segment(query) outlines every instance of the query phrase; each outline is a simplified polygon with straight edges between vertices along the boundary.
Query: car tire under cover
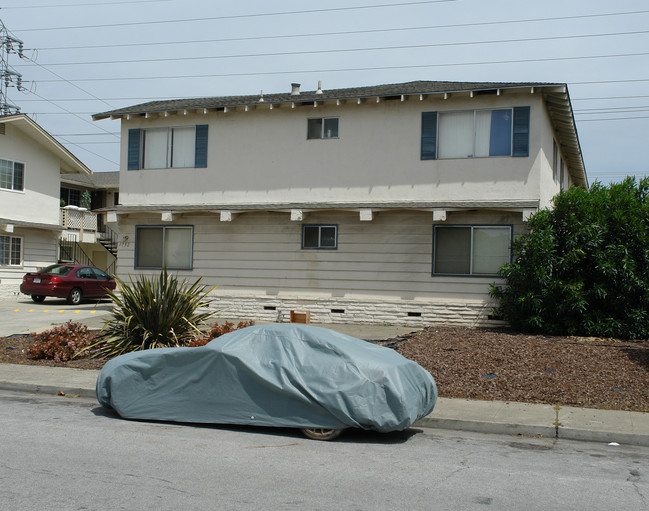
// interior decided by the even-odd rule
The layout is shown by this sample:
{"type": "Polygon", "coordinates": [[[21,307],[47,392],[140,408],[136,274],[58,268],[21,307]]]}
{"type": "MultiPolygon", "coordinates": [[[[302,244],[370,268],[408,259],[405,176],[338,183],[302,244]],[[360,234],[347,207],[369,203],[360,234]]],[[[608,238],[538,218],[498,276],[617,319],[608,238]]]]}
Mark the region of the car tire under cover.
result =
{"type": "Polygon", "coordinates": [[[36,295],[35,294],[31,295],[31,297],[32,300],[37,303],[41,303],[45,300],[45,296],[43,295],[36,295]]]}
{"type": "Polygon", "coordinates": [[[341,429],[317,428],[304,428],[300,431],[307,437],[314,440],[329,441],[338,438],[342,434],[343,430],[341,429]]]}
{"type": "Polygon", "coordinates": [[[73,305],[77,305],[81,302],[82,298],[82,293],[81,289],[77,288],[73,288],[70,292],[67,299],[68,303],[73,305]]]}

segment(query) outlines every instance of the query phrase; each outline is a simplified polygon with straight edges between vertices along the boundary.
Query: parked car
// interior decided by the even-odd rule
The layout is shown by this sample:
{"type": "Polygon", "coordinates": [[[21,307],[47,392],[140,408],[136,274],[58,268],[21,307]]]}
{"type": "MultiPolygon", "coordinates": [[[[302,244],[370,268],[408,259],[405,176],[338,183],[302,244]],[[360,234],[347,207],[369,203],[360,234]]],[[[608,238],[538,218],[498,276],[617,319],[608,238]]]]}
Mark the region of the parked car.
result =
{"type": "Polygon", "coordinates": [[[97,400],[102,406],[114,409],[122,418],[197,423],[210,423],[299,428],[310,438],[328,440],[337,437],[344,428],[361,428],[383,432],[403,430],[433,411],[437,396],[436,385],[431,375],[415,362],[405,358],[393,350],[323,328],[294,324],[273,324],[249,327],[223,335],[200,347],[159,348],[128,353],[108,361],[99,374],[96,386],[97,400]]]}
{"type": "Polygon", "coordinates": [[[65,263],[52,265],[35,272],[26,273],[20,286],[21,293],[30,295],[33,301],[39,303],[44,301],[46,297],[66,298],[69,303],[74,305],[78,304],[85,298],[97,298],[105,296],[108,292],[114,290],[116,286],[114,278],[98,268],[91,266],[65,263]]]}

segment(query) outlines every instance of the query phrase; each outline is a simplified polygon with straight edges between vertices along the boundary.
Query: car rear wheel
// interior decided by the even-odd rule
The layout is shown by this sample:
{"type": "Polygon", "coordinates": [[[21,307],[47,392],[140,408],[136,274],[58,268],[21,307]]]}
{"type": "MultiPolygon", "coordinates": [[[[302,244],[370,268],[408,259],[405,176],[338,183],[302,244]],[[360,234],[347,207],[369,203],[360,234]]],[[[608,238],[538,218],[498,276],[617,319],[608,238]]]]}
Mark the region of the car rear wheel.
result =
{"type": "Polygon", "coordinates": [[[341,429],[319,428],[305,428],[301,430],[304,435],[309,438],[315,440],[328,441],[337,438],[342,434],[343,430],[341,429]]]}
{"type": "Polygon", "coordinates": [[[35,302],[37,303],[41,303],[45,300],[45,296],[43,295],[31,295],[31,299],[35,302]]]}
{"type": "Polygon", "coordinates": [[[73,305],[77,305],[81,302],[82,298],[82,293],[81,289],[77,288],[73,288],[70,292],[67,299],[68,303],[72,304],[73,305]]]}

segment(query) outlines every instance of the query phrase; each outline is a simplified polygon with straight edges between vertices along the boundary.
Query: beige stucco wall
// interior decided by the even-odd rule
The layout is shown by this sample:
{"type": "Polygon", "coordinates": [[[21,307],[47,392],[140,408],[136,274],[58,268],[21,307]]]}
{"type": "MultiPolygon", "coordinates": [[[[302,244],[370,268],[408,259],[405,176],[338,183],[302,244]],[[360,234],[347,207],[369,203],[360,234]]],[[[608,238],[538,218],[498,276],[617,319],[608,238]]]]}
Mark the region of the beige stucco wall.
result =
{"type": "Polygon", "coordinates": [[[51,152],[46,150],[38,143],[19,129],[15,123],[5,123],[5,135],[0,135],[0,158],[24,163],[24,191],[13,191],[0,189],[0,218],[55,225],[59,225],[60,169],[60,162],[51,152]]]}
{"type": "Polygon", "coordinates": [[[376,104],[374,100],[362,103],[348,102],[338,106],[328,103],[323,106],[284,106],[270,110],[266,107],[249,111],[214,112],[145,119],[141,117],[122,121],[120,202],[125,205],[150,204],[185,204],[303,202],[314,201],[372,202],[409,200],[426,201],[477,200],[542,200],[542,205],[549,204],[551,194],[546,182],[552,148],[550,125],[540,94],[515,94],[506,92],[501,95],[451,98],[445,101],[441,95],[421,101],[415,97],[376,104]],[[526,158],[502,157],[424,161],[420,160],[421,112],[427,111],[460,110],[531,105],[530,156],[526,158]],[[209,124],[208,169],[165,169],[126,171],[128,128],[209,124]],[[340,117],[340,139],[306,140],[307,117],[340,117]]]}

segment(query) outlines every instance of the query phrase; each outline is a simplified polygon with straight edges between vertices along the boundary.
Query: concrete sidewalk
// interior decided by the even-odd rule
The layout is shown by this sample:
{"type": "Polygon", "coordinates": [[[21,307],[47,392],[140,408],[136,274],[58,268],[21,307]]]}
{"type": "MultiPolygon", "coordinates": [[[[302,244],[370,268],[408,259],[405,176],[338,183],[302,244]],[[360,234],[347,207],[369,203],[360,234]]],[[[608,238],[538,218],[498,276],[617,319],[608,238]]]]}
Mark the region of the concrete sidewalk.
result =
{"type": "MultiPolygon", "coordinates": [[[[516,435],[589,441],[644,446],[649,447],[649,414],[645,413],[561,407],[557,410],[551,405],[468,400],[440,398],[433,413],[417,422],[415,426],[430,428],[510,435],[516,435]]],[[[66,395],[94,398],[98,370],[90,370],[26,365],[0,364],[0,390],[66,395]]]]}

